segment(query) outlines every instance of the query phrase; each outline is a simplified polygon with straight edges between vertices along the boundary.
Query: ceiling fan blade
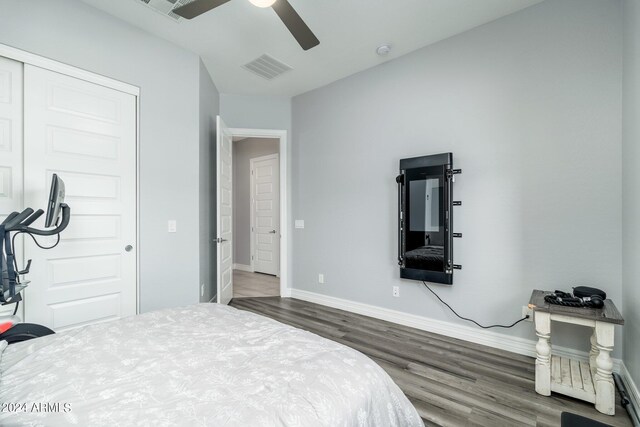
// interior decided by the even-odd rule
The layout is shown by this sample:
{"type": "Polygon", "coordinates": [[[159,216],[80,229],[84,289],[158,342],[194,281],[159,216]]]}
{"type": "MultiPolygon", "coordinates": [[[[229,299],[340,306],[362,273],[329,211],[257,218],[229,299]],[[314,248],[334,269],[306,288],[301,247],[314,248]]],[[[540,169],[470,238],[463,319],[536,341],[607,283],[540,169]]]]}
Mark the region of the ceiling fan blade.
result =
{"type": "Polygon", "coordinates": [[[191,19],[196,17],[215,8],[224,4],[231,0],[196,0],[186,4],[177,8],[173,9],[173,12],[182,17],[187,19],[191,19]]]}
{"type": "Polygon", "coordinates": [[[277,14],[294,37],[305,51],[317,46],[320,42],[314,34],[287,0],[276,0],[272,7],[277,14]]]}

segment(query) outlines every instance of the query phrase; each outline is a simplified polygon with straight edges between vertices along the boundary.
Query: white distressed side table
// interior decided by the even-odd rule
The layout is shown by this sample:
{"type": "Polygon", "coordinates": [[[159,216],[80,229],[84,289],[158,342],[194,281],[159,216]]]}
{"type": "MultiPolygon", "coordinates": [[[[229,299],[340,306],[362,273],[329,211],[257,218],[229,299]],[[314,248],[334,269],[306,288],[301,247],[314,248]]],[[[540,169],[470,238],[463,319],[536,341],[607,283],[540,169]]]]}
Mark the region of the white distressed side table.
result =
{"type": "Polygon", "coordinates": [[[535,328],[538,339],[536,347],[535,388],[537,393],[547,396],[554,392],[566,395],[593,403],[599,412],[610,415],[615,415],[615,386],[612,374],[613,364],[610,354],[614,347],[614,326],[624,324],[624,320],[611,300],[607,299],[602,309],[569,307],[549,304],[544,301],[544,296],[551,293],[534,289],[529,303],[534,313],[535,328]],[[586,326],[594,329],[590,339],[591,347],[589,362],[582,361],[552,354],[551,337],[551,321],[586,326]]]}

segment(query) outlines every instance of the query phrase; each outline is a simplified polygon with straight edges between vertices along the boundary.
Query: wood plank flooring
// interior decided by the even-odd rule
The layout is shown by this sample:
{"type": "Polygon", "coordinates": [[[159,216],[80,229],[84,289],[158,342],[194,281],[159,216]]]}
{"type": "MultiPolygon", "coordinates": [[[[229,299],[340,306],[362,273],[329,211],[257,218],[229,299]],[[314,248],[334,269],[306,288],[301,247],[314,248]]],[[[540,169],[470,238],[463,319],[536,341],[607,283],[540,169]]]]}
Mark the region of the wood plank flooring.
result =
{"type": "Polygon", "coordinates": [[[356,349],[373,359],[390,375],[415,406],[427,426],[560,426],[560,412],[568,411],[615,426],[632,426],[627,414],[617,401],[615,417],[599,414],[591,404],[556,394],[546,397],[536,394],[534,388],[534,359],[524,356],[351,313],[291,298],[270,297],[266,298],[244,298],[232,300],[231,305],[239,309],[251,311],[317,334],[356,349]]]}
{"type": "Polygon", "coordinates": [[[257,297],[280,296],[280,281],[278,277],[270,275],[258,273],[254,273],[238,270],[233,270],[233,298],[257,297]]]}

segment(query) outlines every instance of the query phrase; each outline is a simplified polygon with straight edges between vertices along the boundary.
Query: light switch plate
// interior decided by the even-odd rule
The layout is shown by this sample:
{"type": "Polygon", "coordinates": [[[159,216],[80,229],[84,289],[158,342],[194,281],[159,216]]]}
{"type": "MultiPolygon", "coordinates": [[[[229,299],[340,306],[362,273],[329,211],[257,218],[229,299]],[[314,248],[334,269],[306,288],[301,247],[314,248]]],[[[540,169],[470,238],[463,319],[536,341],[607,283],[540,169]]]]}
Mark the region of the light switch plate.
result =
{"type": "Polygon", "coordinates": [[[295,220],[295,228],[298,229],[304,229],[305,227],[304,220],[295,220]]]}
{"type": "Polygon", "coordinates": [[[177,231],[177,221],[175,220],[169,220],[168,223],[168,232],[171,233],[176,233],[177,231]]]}

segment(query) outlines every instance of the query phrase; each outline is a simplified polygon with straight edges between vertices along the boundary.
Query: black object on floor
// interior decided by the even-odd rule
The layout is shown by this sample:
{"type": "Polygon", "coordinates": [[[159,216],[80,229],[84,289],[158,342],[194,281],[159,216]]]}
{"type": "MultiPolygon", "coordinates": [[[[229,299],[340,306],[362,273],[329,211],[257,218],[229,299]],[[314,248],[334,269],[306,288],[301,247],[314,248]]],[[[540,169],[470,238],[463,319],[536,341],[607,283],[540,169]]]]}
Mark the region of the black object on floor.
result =
{"type": "Polygon", "coordinates": [[[566,412],[562,412],[561,417],[561,427],[612,427],[609,425],[583,417],[572,413],[566,412]]]}

